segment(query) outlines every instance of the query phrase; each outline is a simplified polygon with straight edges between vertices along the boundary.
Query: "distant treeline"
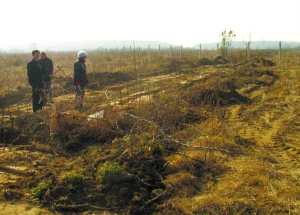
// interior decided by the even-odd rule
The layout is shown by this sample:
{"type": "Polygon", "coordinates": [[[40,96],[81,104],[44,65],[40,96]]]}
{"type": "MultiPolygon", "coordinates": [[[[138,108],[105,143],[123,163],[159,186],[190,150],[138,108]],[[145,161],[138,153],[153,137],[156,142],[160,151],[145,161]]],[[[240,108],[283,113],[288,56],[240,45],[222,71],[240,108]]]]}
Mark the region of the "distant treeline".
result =
{"type": "MultiPolygon", "coordinates": [[[[46,51],[73,51],[77,52],[79,50],[124,50],[129,50],[134,48],[144,50],[148,50],[169,49],[172,45],[172,49],[176,49],[180,48],[180,45],[176,45],[164,42],[154,41],[131,41],[127,40],[125,41],[63,41],[59,42],[39,43],[34,43],[23,45],[19,45],[18,47],[8,48],[4,46],[0,46],[0,52],[22,53],[26,52],[30,52],[35,49],[46,51]]],[[[279,41],[254,41],[250,43],[250,49],[279,49],[279,41]]],[[[221,48],[221,42],[216,42],[214,43],[201,43],[201,49],[204,50],[217,50],[217,48],[221,48]]],[[[288,42],[282,41],[281,44],[282,49],[296,49],[300,48],[300,42],[288,42]]],[[[230,47],[232,49],[246,49],[246,43],[242,41],[233,41],[230,47]]],[[[193,47],[181,47],[187,49],[199,49],[200,44],[197,44],[193,47]]]]}

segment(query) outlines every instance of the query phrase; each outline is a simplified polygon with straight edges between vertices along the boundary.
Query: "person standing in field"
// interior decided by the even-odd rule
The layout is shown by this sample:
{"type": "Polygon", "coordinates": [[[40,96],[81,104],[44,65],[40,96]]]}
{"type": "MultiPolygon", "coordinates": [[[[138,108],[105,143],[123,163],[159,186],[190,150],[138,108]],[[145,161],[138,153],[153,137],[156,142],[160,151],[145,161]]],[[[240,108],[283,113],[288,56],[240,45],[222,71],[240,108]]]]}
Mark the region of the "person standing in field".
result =
{"type": "Polygon", "coordinates": [[[45,52],[41,52],[41,55],[39,61],[38,61],[41,66],[42,73],[44,77],[45,87],[45,93],[47,97],[49,96],[51,102],[52,100],[51,82],[51,81],[53,74],[53,63],[51,59],[47,57],[45,52]]]}
{"type": "Polygon", "coordinates": [[[75,97],[76,102],[75,106],[75,110],[76,109],[82,110],[83,107],[84,93],[85,86],[88,84],[88,81],[86,73],[86,68],[85,61],[86,63],[87,53],[84,51],[79,51],[78,54],[78,59],[74,64],[74,84],[76,88],[75,97]]]}
{"type": "Polygon", "coordinates": [[[40,56],[40,51],[38,50],[33,50],[32,53],[33,58],[27,65],[27,71],[28,81],[30,85],[32,88],[32,100],[33,112],[35,112],[42,109],[44,105],[44,78],[41,69],[41,65],[39,65],[38,60],[40,56]]]}

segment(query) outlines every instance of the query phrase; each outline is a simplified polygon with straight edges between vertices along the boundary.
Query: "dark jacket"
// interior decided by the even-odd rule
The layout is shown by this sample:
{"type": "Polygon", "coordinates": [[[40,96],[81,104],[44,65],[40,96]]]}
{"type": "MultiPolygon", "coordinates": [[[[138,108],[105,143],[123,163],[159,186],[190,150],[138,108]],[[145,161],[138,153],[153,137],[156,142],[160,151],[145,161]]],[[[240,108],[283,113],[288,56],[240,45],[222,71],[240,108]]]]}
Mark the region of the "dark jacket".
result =
{"type": "Polygon", "coordinates": [[[38,62],[33,59],[27,64],[27,71],[28,81],[30,85],[34,88],[36,88],[40,89],[44,87],[44,82],[43,84],[44,78],[41,71],[41,67],[38,63],[38,62]]]}
{"type": "Polygon", "coordinates": [[[80,85],[85,86],[88,82],[86,72],[86,66],[84,62],[81,61],[83,60],[78,59],[74,64],[74,85],[76,86],[79,81],[80,83],[80,85]]]}
{"type": "Polygon", "coordinates": [[[41,69],[45,79],[45,81],[48,81],[52,79],[48,76],[53,74],[53,63],[51,59],[46,57],[45,59],[39,59],[38,61],[41,66],[41,69]]]}

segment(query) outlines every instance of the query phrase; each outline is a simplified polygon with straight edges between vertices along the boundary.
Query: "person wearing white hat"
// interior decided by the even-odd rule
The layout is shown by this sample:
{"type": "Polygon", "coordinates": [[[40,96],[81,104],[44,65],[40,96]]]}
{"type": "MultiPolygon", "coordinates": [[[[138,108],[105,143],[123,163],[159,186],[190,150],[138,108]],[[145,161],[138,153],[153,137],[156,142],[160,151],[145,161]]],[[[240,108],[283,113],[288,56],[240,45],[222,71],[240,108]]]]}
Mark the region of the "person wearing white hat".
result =
{"type": "Polygon", "coordinates": [[[82,110],[83,107],[84,91],[85,86],[88,84],[88,81],[86,73],[86,68],[85,61],[86,63],[87,53],[84,51],[79,51],[77,55],[78,55],[78,59],[74,64],[74,84],[76,88],[76,92],[75,97],[76,101],[75,108],[81,110],[82,110]]]}

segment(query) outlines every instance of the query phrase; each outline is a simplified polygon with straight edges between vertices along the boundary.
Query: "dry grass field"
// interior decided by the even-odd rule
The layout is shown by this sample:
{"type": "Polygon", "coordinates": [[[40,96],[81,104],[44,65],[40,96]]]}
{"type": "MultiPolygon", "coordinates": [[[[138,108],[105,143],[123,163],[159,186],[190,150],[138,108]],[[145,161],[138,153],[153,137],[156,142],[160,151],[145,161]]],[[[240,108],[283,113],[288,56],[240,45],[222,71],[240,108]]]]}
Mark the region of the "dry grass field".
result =
{"type": "Polygon", "coordinates": [[[228,59],[217,57],[214,51],[203,51],[202,58],[198,59],[197,53],[190,50],[183,52],[182,58],[174,51],[173,58],[168,57],[168,53],[152,51],[149,56],[147,52],[106,52],[88,51],[87,68],[89,81],[82,111],[75,110],[74,88],[72,84],[73,64],[76,60],[76,53],[58,52],[48,53],[55,66],[55,73],[52,84],[53,102],[48,102],[42,111],[32,114],[31,99],[31,89],[27,80],[26,65],[31,59],[30,54],[0,54],[0,102],[1,114],[0,147],[0,214],[190,214],[300,214],[300,147],[299,142],[300,120],[300,52],[296,50],[284,50],[280,62],[276,50],[252,51],[250,60],[242,50],[230,50],[228,59]]]}

